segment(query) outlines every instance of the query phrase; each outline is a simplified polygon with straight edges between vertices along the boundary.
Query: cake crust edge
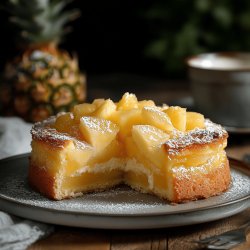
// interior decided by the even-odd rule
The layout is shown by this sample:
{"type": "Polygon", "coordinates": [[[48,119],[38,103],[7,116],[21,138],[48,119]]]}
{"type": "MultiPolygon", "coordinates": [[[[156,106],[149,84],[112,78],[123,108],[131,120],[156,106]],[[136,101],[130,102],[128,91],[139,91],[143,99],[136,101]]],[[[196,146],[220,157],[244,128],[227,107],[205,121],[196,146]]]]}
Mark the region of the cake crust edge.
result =
{"type": "Polygon", "coordinates": [[[172,202],[178,203],[192,200],[203,199],[213,196],[218,195],[226,191],[230,187],[231,179],[229,160],[225,157],[224,163],[223,161],[220,166],[211,169],[207,173],[204,170],[204,174],[200,175],[191,171],[190,170],[188,174],[179,172],[178,175],[173,177],[173,198],[172,202]]]}

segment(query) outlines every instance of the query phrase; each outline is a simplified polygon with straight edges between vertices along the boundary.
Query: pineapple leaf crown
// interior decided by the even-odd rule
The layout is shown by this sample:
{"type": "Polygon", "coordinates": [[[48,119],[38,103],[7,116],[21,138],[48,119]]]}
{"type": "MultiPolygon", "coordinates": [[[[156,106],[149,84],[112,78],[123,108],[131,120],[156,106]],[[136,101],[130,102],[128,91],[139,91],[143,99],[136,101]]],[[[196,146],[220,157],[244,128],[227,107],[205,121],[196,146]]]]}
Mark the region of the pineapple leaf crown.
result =
{"type": "Polygon", "coordinates": [[[7,0],[5,4],[2,6],[10,15],[10,21],[17,27],[22,42],[26,44],[32,45],[47,44],[52,43],[57,44],[61,41],[65,34],[71,31],[70,27],[66,25],[69,22],[74,20],[80,16],[80,11],[77,9],[68,10],[64,10],[65,6],[72,1],[68,0],[7,0]]]}

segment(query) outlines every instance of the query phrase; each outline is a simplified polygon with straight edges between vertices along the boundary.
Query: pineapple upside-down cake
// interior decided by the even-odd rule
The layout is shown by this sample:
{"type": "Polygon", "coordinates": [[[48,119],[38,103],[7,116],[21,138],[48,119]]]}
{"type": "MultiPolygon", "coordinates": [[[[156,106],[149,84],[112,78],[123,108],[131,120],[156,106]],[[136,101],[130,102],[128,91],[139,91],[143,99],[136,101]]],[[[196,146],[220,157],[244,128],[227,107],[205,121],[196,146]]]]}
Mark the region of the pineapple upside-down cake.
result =
{"type": "Polygon", "coordinates": [[[29,182],[34,188],[50,198],[58,200],[66,198],[75,197],[87,192],[100,191],[114,186],[123,183],[140,192],[153,194],[176,203],[208,197],[219,194],[228,189],[231,180],[229,164],[225,151],[228,134],[220,125],[215,124],[199,113],[187,112],[185,108],[174,106],[156,106],[154,102],[150,100],[138,101],[134,94],[125,93],[119,102],[115,103],[111,100],[97,99],[90,103],[84,103],[75,106],[72,112],[59,114],[44,121],[35,124],[32,129],[32,150],[29,169],[29,182]]]}

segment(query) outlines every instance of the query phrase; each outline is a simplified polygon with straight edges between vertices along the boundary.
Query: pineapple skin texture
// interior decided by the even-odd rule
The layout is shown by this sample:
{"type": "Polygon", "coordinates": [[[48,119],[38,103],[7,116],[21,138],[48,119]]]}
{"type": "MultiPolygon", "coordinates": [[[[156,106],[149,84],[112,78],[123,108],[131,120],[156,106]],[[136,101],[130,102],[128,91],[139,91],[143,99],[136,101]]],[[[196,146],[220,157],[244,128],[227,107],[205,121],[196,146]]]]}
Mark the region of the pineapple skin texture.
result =
{"type": "Polygon", "coordinates": [[[74,105],[84,102],[86,95],[86,76],[80,72],[76,58],[72,58],[66,51],[59,50],[55,47],[51,52],[46,46],[38,49],[24,52],[21,56],[17,57],[13,62],[6,65],[3,80],[3,84],[0,85],[0,92],[1,114],[8,116],[18,116],[29,122],[37,122],[45,119],[62,111],[71,111],[74,105]]]}

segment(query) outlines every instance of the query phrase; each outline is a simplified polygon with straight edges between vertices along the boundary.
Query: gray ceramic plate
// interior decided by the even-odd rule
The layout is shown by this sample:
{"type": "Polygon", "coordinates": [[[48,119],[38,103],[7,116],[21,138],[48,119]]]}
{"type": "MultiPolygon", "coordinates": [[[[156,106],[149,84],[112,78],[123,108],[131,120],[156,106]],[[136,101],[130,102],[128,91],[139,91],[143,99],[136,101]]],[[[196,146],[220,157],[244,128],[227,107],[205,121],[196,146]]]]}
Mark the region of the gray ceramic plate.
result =
{"type": "Polygon", "coordinates": [[[224,194],[206,199],[177,205],[173,205],[152,195],[142,194],[132,190],[124,185],[105,192],[87,194],[81,197],[77,198],[60,201],[52,201],[44,197],[30,188],[27,182],[28,154],[13,157],[6,159],[0,161],[0,209],[13,214],[27,218],[49,223],[71,226],[96,228],[117,229],[140,229],[170,227],[194,224],[205,222],[227,217],[240,212],[250,206],[250,170],[242,163],[234,160],[230,160],[232,172],[232,184],[229,190],[224,194]]]}

